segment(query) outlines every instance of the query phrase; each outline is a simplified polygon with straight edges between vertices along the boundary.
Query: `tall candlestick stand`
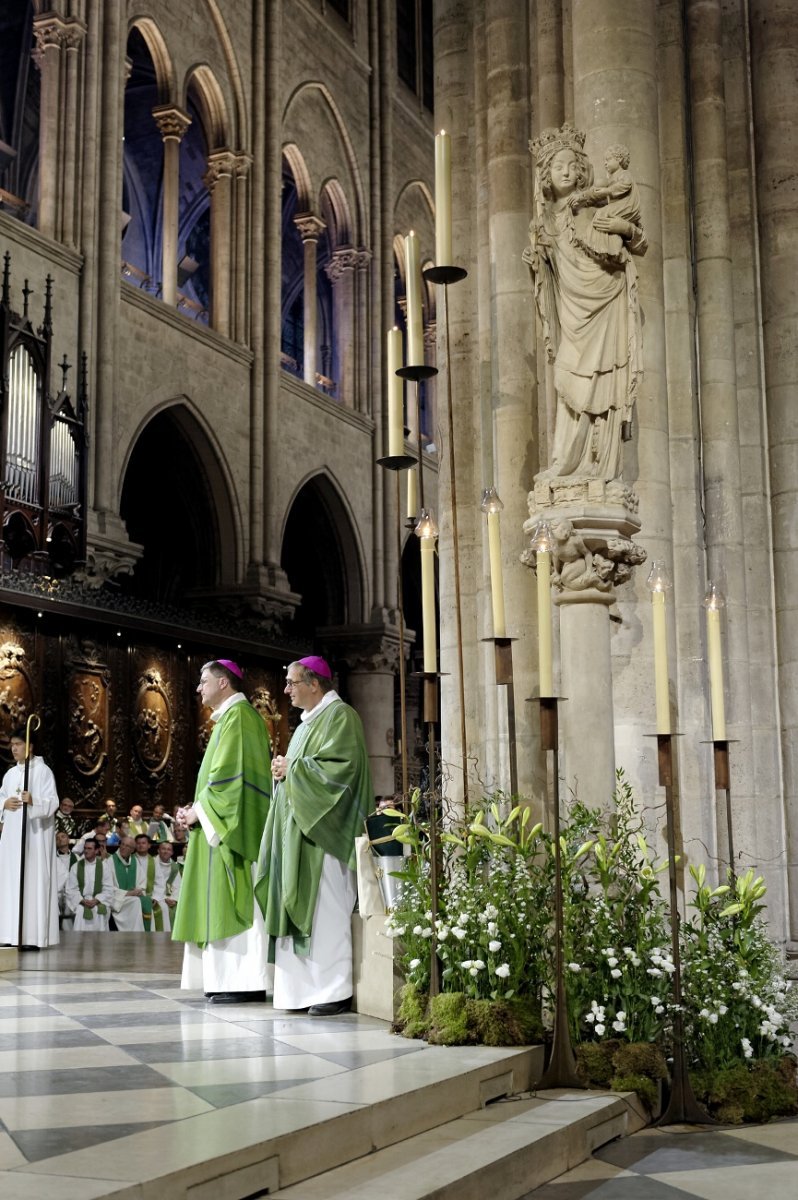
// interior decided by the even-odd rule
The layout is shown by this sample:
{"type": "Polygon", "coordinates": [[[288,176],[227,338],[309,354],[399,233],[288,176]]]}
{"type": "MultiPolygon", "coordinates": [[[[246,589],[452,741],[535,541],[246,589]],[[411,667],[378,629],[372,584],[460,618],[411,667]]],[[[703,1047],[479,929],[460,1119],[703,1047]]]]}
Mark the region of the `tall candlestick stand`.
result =
{"type": "Polygon", "coordinates": [[[715,784],[716,790],[725,792],[728,854],[729,868],[732,878],[736,877],[731,799],[730,778],[729,741],[725,739],[721,740],[716,739],[712,741],[715,784]]]}
{"type": "Polygon", "coordinates": [[[456,628],[459,683],[461,759],[464,811],[467,817],[469,809],[469,798],[464,673],[461,585],[459,549],[457,492],[456,485],[454,429],[451,375],[450,338],[448,304],[448,289],[450,285],[466,278],[467,272],[461,267],[441,265],[428,268],[423,272],[425,279],[443,286],[444,341],[446,358],[446,382],[449,476],[451,496],[452,530],[456,628]]]}
{"type": "Polygon", "coordinates": [[[400,743],[402,795],[403,808],[407,801],[408,795],[408,781],[406,699],[406,677],[402,583],[402,529],[401,506],[401,473],[415,463],[413,457],[408,455],[393,455],[377,459],[378,465],[395,473],[396,503],[396,552],[397,556],[396,587],[397,591],[396,604],[399,632],[399,681],[401,734],[400,743]]]}
{"type": "Polygon", "coordinates": [[[428,768],[428,820],[429,828],[431,936],[430,949],[430,979],[429,994],[434,997],[440,993],[440,963],[437,952],[437,924],[439,909],[439,895],[440,849],[438,819],[437,758],[436,734],[435,729],[438,718],[438,674],[426,672],[422,674],[423,684],[423,717],[427,730],[428,768]]]}
{"type": "Polygon", "coordinates": [[[657,733],[658,770],[659,784],[665,788],[669,871],[669,894],[673,971],[671,982],[672,992],[673,1063],[669,1101],[664,1112],[657,1122],[658,1125],[684,1124],[715,1124],[713,1120],[697,1101],[691,1086],[686,1066],[684,1040],[684,1027],[682,1005],[681,962],[679,931],[680,922],[677,887],[672,745],[672,733],[657,733]]]}
{"type": "Polygon", "coordinates": [[[541,748],[553,754],[551,819],[555,859],[555,1001],[553,1037],[549,1062],[539,1085],[542,1089],[562,1087],[583,1089],[585,1085],[577,1074],[569,1027],[565,981],[563,944],[564,940],[564,912],[560,837],[558,697],[543,697],[539,697],[541,748]]]}
{"type": "Polygon", "coordinates": [[[419,385],[421,381],[434,377],[438,372],[437,367],[422,365],[410,365],[399,368],[396,373],[400,377],[414,384],[417,440],[418,494],[419,513],[425,508],[424,493],[423,450],[420,403],[419,385]]]}
{"type": "Polygon", "coordinates": [[[510,776],[510,796],[518,795],[516,729],[512,646],[513,638],[494,636],[483,640],[494,644],[495,679],[496,685],[506,687],[509,770],[510,776]]]}

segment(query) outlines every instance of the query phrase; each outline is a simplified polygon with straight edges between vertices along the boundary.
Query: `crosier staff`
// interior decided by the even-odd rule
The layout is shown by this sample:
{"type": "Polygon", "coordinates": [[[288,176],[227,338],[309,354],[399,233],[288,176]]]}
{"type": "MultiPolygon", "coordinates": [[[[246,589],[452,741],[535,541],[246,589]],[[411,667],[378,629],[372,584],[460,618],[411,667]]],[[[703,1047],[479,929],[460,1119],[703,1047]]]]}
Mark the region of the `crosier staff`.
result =
{"type": "MultiPolygon", "coordinates": [[[[22,806],[22,817],[20,859],[20,875],[18,917],[18,947],[23,948],[23,923],[26,849],[27,829],[27,803],[23,801],[22,806]]],[[[25,757],[24,761],[23,794],[28,793],[29,785],[30,761],[30,741],[31,727],[34,732],[40,728],[41,720],[37,714],[31,714],[28,718],[26,724],[25,757]]]]}

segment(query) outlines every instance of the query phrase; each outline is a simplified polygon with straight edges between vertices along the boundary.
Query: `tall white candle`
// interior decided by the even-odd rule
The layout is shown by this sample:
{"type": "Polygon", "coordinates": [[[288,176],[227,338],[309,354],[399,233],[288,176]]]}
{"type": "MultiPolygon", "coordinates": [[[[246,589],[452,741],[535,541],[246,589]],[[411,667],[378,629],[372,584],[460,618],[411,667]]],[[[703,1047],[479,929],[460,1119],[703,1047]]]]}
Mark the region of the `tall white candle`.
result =
{"type": "Polygon", "coordinates": [[[498,638],[506,638],[506,623],[501,550],[500,515],[499,511],[488,511],[487,517],[493,625],[493,637],[498,638]]]}
{"type": "Polygon", "coordinates": [[[402,335],[399,327],[394,327],[387,333],[387,378],[386,382],[388,405],[388,455],[394,457],[402,455],[404,450],[403,395],[403,380],[395,373],[403,365],[402,354],[402,335]]]}
{"type": "Polygon", "coordinates": [[[417,235],[412,230],[405,239],[405,256],[407,316],[407,366],[424,366],[423,323],[422,280],[420,265],[420,251],[417,235]]]}
{"type": "Polygon", "coordinates": [[[415,521],[418,515],[418,490],[417,467],[411,467],[407,473],[407,494],[406,517],[415,521]]]}
{"type": "Polygon", "coordinates": [[[443,130],[435,137],[435,200],[436,266],[447,266],[452,264],[452,228],[451,224],[452,208],[451,177],[451,137],[443,130]]]}
{"type": "Polygon", "coordinates": [[[708,658],[713,741],[726,741],[726,728],[724,690],[724,676],[721,645],[720,612],[716,606],[709,604],[706,610],[708,658]]]}
{"type": "Polygon", "coordinates": [[[437,641],[435,599],[435,538],[423,536],[420,540],[421,560],[422,605],[423,663],[424,673],[435,673],[437,669],[437,641]]]}
{"type": "Polygon", "coordinates": [[[551,566],[551,553],[549,549],[539,549],[536,554],[537,578],[539,669],[540,697],[553,697],[552,646],[551,566]]]}
{"type": "Polygon", "coordinates": [[[654,650],[656,729],[657,734],[671,734],[669,695],[665,594],[664,590],[654,588],[652,595],[654,650]]]}

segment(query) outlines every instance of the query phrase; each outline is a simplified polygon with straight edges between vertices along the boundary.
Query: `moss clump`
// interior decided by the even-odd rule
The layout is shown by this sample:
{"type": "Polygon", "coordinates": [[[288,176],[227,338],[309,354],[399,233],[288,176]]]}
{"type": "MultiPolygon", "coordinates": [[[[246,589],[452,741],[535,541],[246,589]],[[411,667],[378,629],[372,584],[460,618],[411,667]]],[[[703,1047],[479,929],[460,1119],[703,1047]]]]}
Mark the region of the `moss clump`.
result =
{"type": "Polygon", "coordinates": [[[795,1059],[785,1055],[778,1059],[767,1059],[749,1063],[740,1063],[720,1070],[696,1072],[692,1079],[694,1090],[698,1098],[705,1103],[712,1115],[728,1124],[740,1124],[745,1121],[763,1123],[777,1116],[786,1116],[798,1113],[798,1088],[795,1059]]]}
{"type": "Polygon", "coordinates": [[[614,1056],[621,1044],[613,1038],[599,1043],[586,1042],[577,1046],[575,1054],[578,1074],[589,1086],[601,1088],[609,1088],[616,1069],[613,1063],[614,1056]]]}
{"type": "Polygon", "coordinates": [[[541,1039],[542,1033],[539,1006],[534,999],[526,997],[514,997],[508,1000],[469,1000],[467,1005],[469,1029],[473,1031],[475,1041],[481,1044],[495,1046],[528,1045],[541,1039]]]}
{"type": "Polygon", "coordinates": [[[476,1040],[475,1031],[470,1025],[467,999],[464,993],[442,993],[430,999],[430,1026],[428,1040],[432,1043],[442,1045],[456,1045],[473,1044],[476,1040]]]}
{"type": "MultiPolygon", "coordinates": [[[[615,1076],[636,1075],[645,1076],[652,1080],[660,1080],[668,1078],[668,1069],[664,1055],[656,1044],[644,1043],[620,1044],[613,1057],[615,1076]]],[[[615,1087],[613,1083],[614,1090],[621,1090],[615,1087]]]]}
{"type": "Polygon", "coordinates": [[[619,1092],[635,1092],[648,1109],[649,1113],[653,1113],[659,1101],[658,1084],[647,1075],[635,1073],[628,1074],[618,1074],[613,1077],[611,1084],[612,1091],[619,1092]]]}
{"type": "Polygon", "coordinates": [[[428,1013],[428,998],[426,994],[417,990],[413,984],[407,983],[402,987],[400,1003],[394,1028],[396,1032],[407,1038],[422,1038],[426,1036],[430,1023],[428,1013]]]}

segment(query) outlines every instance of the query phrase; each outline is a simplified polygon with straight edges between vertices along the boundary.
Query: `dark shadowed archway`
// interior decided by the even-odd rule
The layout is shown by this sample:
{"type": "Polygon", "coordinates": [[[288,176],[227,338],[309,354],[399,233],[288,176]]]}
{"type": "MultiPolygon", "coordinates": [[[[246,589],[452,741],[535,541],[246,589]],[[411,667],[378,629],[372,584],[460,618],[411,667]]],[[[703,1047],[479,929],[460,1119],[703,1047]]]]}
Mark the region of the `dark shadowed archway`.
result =
{"type": "Polygon", "coordinates": [[[125,589],[140,597],[170,603],[178,603],[196,593],[234,581],[236,558],[236,530],[228,488],[216,452],[200,424],[185,405],[177,404],[158,413],[145,426],[132,449],[125,474],[120,509],[131,540],[144,546],[144,553],[125,589]]]}
{"type": "Polygon", "coordinates": [[[326,475],[318,475],[307,481],[298,492],[291,506],[286,522],[282,545],[281,564],[288,577],[291,589],[303,597],[296,615],[296,628],[300,636],[312,641],[319,629],[360,623],[363,619],[363,583],[359,551],[350,517],[336,488],[326,475]]]}

